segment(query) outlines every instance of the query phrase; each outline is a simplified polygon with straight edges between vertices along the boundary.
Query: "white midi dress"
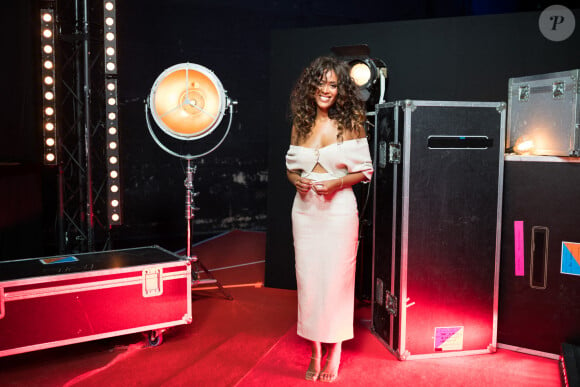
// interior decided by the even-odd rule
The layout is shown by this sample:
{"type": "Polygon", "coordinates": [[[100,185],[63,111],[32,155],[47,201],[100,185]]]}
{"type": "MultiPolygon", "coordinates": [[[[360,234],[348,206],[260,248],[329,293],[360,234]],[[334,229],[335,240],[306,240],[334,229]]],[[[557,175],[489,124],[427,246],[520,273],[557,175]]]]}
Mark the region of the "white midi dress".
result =
{"type": "MultiPolygon", "coordinates": [[[[313,189],[304,194],[297,192],[292,206],[292,227],[294,240],[298,303],[298,316],[297,331],[298,335],[312,341],[335,343],[353,338],[354,298],[355,273],[359,223],[356,198],[350,185],[329,195],[319,195],[313,189]]],[[[336,179],[345,176],[350,173],[363,172],[366,181],[370,180],[373,170],[368,144],[366,138],[349,140],[316,149],[291,145],[286,156],[286,166],[288,170],[297,171],[304,177],[317,181],[336,179]],[[317,163],[321,165],[327,173],[312,172],[317,163]]]]}

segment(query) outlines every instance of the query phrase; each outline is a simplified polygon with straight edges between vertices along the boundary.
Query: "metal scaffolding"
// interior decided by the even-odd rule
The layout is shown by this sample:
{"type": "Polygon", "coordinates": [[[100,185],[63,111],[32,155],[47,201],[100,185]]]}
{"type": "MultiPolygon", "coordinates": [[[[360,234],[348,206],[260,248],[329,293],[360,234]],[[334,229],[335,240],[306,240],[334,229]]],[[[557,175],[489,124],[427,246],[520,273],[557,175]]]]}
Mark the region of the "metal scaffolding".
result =
{"type": "Polygon", "coordinates": [[[60,135],[58,140],[60,159],[58,174],[58,184],[59,196],[57,226],[59,253],[85,252],[110,248],[110,231],[108,226],[106,197],[107,173],[105,160],[106,136],[104,128],[105,104],[103,57],[103,32],[102,1],[88,0],[62,0],[56,2],[57,42],[57,75],[59,123],[60,135]]]}

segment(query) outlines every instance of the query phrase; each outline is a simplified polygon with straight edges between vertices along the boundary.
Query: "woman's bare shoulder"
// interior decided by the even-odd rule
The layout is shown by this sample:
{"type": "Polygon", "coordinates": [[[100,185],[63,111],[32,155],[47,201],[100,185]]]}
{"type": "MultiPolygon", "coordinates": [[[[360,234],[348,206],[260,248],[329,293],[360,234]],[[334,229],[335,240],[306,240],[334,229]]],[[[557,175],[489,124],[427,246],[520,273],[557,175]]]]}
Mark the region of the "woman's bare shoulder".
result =
{"type": "Polygon", "coordinates": [[[362,123],[358,125],[355,125],[353,129],[345,131],[344,135],[343,135],[345,140],[350,140],[364,138],[366,137],[366,131],[362,123]]]}

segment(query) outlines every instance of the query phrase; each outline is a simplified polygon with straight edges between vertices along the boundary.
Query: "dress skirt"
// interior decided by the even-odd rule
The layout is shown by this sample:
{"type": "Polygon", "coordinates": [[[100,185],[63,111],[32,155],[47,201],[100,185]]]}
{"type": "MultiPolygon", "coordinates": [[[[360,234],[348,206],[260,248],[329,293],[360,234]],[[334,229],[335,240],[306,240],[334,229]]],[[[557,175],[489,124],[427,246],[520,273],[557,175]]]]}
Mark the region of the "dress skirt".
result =
{"type": "MultiPolygon", "coordinates": [[[[335,343],[353,338],[355,270],[359,220],[356,199],[352,189],[348,187],[328,195],[318,195],[313,189],[305,194],[296,193],[292,210],[292,223],[295,252],[298,304],[298,313],[297,334],[309,340],[330,343],[335,343]]],[[[327,173],[310,173],[308,177],[314,180],[324,180],[337,178],[327,173]]]]}

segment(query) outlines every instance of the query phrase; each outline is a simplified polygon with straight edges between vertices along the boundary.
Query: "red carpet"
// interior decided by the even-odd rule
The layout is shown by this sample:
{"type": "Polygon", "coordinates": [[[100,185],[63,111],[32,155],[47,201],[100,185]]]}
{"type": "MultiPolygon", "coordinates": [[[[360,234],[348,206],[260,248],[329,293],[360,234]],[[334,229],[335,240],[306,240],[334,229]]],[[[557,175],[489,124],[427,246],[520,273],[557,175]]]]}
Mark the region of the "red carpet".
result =
{"type": "MultiPolygon", "coordinates": [[[[308,344],[296,335],[296,291],[255,287],[264,281],[265,233],[234,231],[194,246],[193,252],[235,298],[230,302],[216,289],[199,286],[193,290],[193,324],[173,328],[165,333],[163,343],[156,347],[147,347],[142,335],[136,334],[0,358],[0,385],[5,386],[280,386],[313,385],[302,379],[310,356],[308,344]]],[[[557,361],[499,349],[497,354],[399,362],[368,330],[370,317],[369,306],[361,304],[356,308],[355,339],[344,343],[340,375],[334,386],[383,386],[387,385],[422,386],[560,386],[560,380],[557,361]]]]}
{"type": "MultiPolygon", "coordinates": [[[[355,330],[355,339],[344,343],[340,373],[333,385],[338,386],[511,386],[521,386],[554,387],[561,386],[557,361],[500,349],[494,354],[421,360],[399,361],[370,333],[367,321],[358,321],[355,330]]],[[[310,352],[303,340],[297,336],[293,327],[259,363],[235,386],[244,387],[270,385],[274,380],[276,386],[285,386],[308,385],[313,382],[299,381],[303,377],[310,352]]]]}

